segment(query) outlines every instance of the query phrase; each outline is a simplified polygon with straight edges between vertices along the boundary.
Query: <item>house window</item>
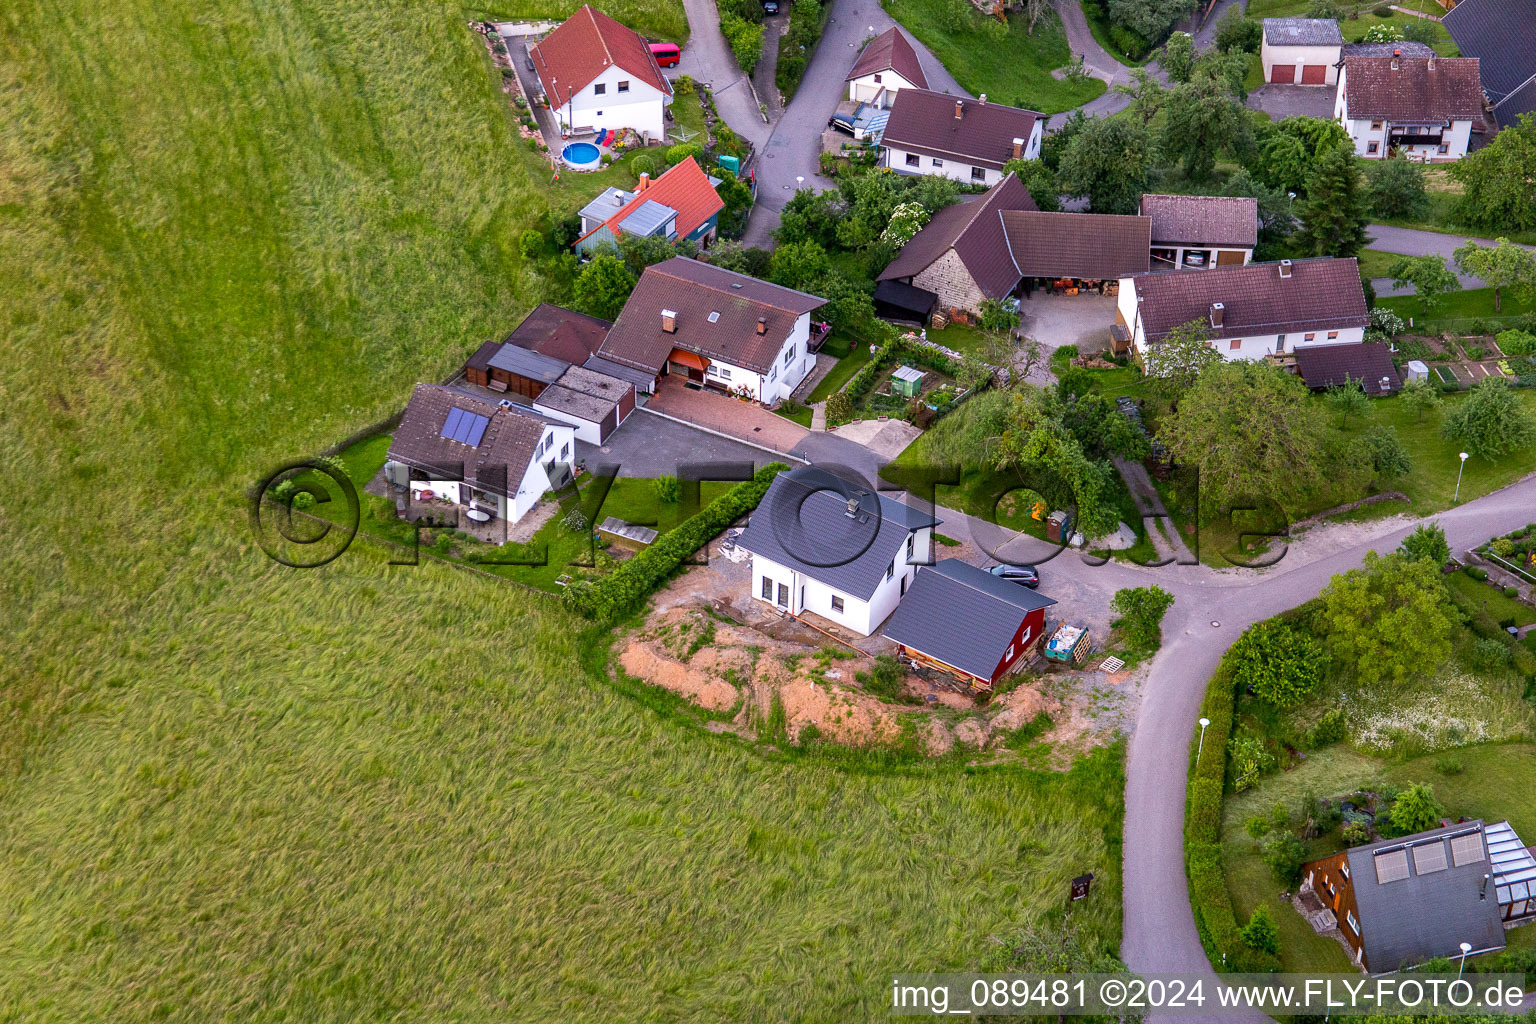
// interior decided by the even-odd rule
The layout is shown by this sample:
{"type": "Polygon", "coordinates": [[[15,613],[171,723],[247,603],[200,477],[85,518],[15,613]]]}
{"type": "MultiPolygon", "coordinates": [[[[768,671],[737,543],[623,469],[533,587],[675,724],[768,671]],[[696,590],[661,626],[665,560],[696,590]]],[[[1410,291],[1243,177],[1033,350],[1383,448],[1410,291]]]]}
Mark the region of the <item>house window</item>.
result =
{"type": "Polygon", "coordinates": [[[568,443],[563,445],[560,454],[560,459],[564,460],[568,458],[570,451],[570,444],[568,443]]]}
{"type": "Polygon", "coordinates": [[[1229,344],[1229,351],[1236,351],[1241,349],[1242,341],[1241,339],[1232,339],[1229,344]]]}
{"type": "Polygon", "coordinates": [[[905,159],[906,166],[912,167],[916,167],[920,166],[920,158],[915,154],[906,154],[905,159]]]}
{"type": "Polygon", "coordinates": [[[630,83],[628,80],[624,80],[617,83],[617,90],[620,94],[630,92],[630,83]]]}
{"type": "Polygon", "coordinates": [[[878,84],[882,84],[882,75],[878,73],[873,75],[873,79],[874,83],[878,84]]]}
{"type": "Polygon", "coordinates": [[[604,95],[606,91],[606,85],[601,83],[594,85],[594,95],[604,95]]]}
{"type": "Polygon", "coordinates": [[[1346,880],[1350,878],[1350,873],[1347,861],[1341,862],[1340,869],[1342,877],[1346,879],[1346,880]]]}
{"type": "Polygon", "coordinates": [[[938,158],[932,158],[931,163],[933,167],[938,168],[942,168],[944,165],[942,159],[938,158]]]}
{"type": "Polygon", "coordinates": [[[775,381],[777,376],[777,368],[776,366],[771,369],[770,374],[768,378],[770,382],[775,381]]]}
{"type": "Polygon", "coordinates": [[[796,352],[792,345],[785,353],[783,363],[787,367],[792,361],[796,352]]]}
{"type": "Polygon", "coordinates": [[[1449,150],[1449,144],[1442,143],[1438,148],[1438,152],[1441,154],[1448,154],[1449,150]]]}
{"type": "Polygon", "coordinates": [[[1346,912],[1346,921],[1351,931],[1357,936],[1359,936],[1358,922],[1354,912],[1351,910],[1346,912]]]}
{"type": "Polygon", "coordinates": [[[761,595],[764,600],[772,601],[774,592],[774,581],[765,575],[762,579],[761,591],[761,595]]]}
{"type": "Polygon", "coordinates": [[[596,112],[596,116],[599,117],[603,116],[603,111],[600,110],[596,112]]]}
{"type": "Polygon", "coordinates": [[[1370,125],[1371,131],[1379,131],[1382,127],[1383,122],[1379,120],[1373,120],[1370,125]]]}
{"type": "Polygon", "coordinates": [[[888,580],[894,576],[895,568],[895,559],[893,558],[888,566],[885,578],[888,580]]]}
{"type": "Polygon", "coordinates": [[[731,376],[731,370],[712,363],[709,369],[712,374],[728,380],[731,376]]]}
{"type": "Polygon", "coordinates": [[[1276,353],[1283,353],[1285,349],[1286,334],[1280,334],[1277,338],[1276,353]]]}
{"type": "Polygon", "coordinates": [[[844,612],[844,601],[842,597],[838,596],[831,596],[831,610],[835,612],[844,612]]]}
{"type": "Polygon", "coordinates": [[[915,534],[909,534],[906,544],[905,558],[909,564],[913,558],[915,541],[915,534]]]}
{"type": "Polygon", "coordinates": [[[1370,141],[1367,146],[1368,153],[1373,154],[1378,153],[1379,149],[1379,143],[1375,141],[1370,141]]]}
{"type": "Polygon", "coordinates": [[[1015,649],[1015,645],[1011,643],[1008,648],[1006,653],[1005,660],[1013,660],[1015,649]]]}
{"type": "Polygon", "coordinates": [[[984,168],[976,167],[972,167],[971,172],[971,178],[975,181],[985,181],[986,173],[984,168]]]}
{"type": "Polygon", "coordinates": [[[1304,340],[1307,342],[1311,342],[1315,340],[1315,333],[1308,333],[1304,335],[1304,340]]]}
{"type": "Polygon", "coordinates": [[[1340,333],[1336,330],[1327,332],[1327,338],[1331,340],[1337,339],[1340,333]]]}
{"type": "Polygon", "coordinates": [[[777,587],[777,604],[781,606],[787,606],[789,599],[789,590],[787,584],[779,583],[777,587]]]}

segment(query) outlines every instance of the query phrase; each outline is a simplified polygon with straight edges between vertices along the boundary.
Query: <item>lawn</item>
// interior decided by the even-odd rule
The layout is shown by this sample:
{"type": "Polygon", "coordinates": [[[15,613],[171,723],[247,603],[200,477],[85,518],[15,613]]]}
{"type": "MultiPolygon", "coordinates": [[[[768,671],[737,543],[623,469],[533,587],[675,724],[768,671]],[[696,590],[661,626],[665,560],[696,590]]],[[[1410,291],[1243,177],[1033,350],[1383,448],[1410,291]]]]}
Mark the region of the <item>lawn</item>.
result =
{"type": "MultiPolygon", "coordinates": [[[[1536,791],[1536,747],[1529,744],[1491,744],[1457,750],[1453,756],[1464,766],[1460,773],[1448,776],[1435,767],[1446,755],[1432,755],[1393,765],[1355,752],[1340,744],[1309,753],[1307,760],[1288,772],[1271,775],[1249,791],[1227,798],[1223,810],[1223,842],[1227,881],[1239,919],[1244,920],[1260,902],[1268,903],[1280,932],[1283,971],[1349,971],[1348,959],[1335,941],[1317,935],[1303,919],[1274,896],[1279,887],[1253,850],[1253,843],[1242,827],[1248,816],[1267,814],[1278,801],[1295,808],[1305,795],[1338,796],[1372,783],[1428,782],[1451,816],[1481,817],[1489,821],[1508,820],[1528,844],[1536,833],[1536,805],[1513,796],[1536,791]]],[[[1332,853],[1338,843],[1326,837],[1309,842],[1308,857],[1332,853]]]]}
{"type": "MultiPolygon", "coordinates": [[[[681,0],[590,0],[593,7],[604,12],[648,38],[684,44],[689,37],[689,27],[681,0]]],[[[499,2],[492,2],[463,8],[467,16],[489,20],[563,20],[589,0],[503,0],[499,2]]]]}
{"type": "Polygon", "coordinates": [[[1071,109],[1105,92],[1106,84],[1094,78],[1075,81],[1056,80],[1050,72],[1068,65],[1072,58],[1058,14],[1050,12],[1040,19],[1033,35],[1028,34],[1025,18],[1014,16],[1005,26],[965,5],[952,5],[943,0],[883,0],[882,7],[933,52],[961,86],[976,95],[985,93],[990,101],[1050,113],[1071,109]]]}
{"type": "MultiPolygon", "coordinates": [[[[148,1020],[867,1019],[883,1012],[892,970],[969,967],[1016,928],[1057,917],[1070,877],[1094,871],[1095,895],[1072,915],[1097,943],[1119,943],[1119,750],[1064,776],[768,751],[703,732],[654,693],[608,683],[599,670],[605,644],[547,599],[428,560],[412,569],[365,540],[322,569],[292,570],[268,560],[249,536],[244,489],[275,464],[313,452],[398,409],[415,381],[439,379],[482,339],[502,333],[541,297],[516,244],[549,203],[508,150],[509,109],[461,7],[418,0],[292,5],[213,0],[191,12],[137,0],[113,5],[11,3],[0,16],[0,297],[8,371],[0,464],[29,486],[0,493],[11,558],[0,586],[0,963],[0,1004],[17,1020],[148,1020]]],[[[356,473],[379,457],[378,446],[347,454],[356,473]]]]}
{"type": "Polygon", "coordinates": [[[1445,296],[1427,314],[1421,313],[1421,303],[1416,295],[1381,298],[1378,304],[1394,310],[1405,319],[1414,318],[1416,326],[1433,330],[1440,328],[1466,330],[1470,327],[1470,320],[1476,318],[1487,319],[1496,324],[1498,319],[1536,311],[1536,299],[1521,298],[1505,290],[1499,312],[1495,313],[1493,291],[1490,287],[1458,291],[1445,296]]]}
{"type": "Polygon", "coordinates": [[[1470,599],[1475,607],[1486,609],[1495,621],[1513,620],[1518,627],[1536,623],[1536,608],[1519,600],[1505,596],[1501,588],[1493,586],[1486,582],[1475,580],[1464,572],[1455,572],[1446,577],[1447,585],[1470,599]]]}
{"type": "Polygon", "coordinates": [[[1381,278],[1390,276],[1388,269],[1393,263],[1403,258],[1398,254],[1371,249],[1365,249],[1357,255],[1361,276],[1369,278],[1381,278]]]}
{"type": "Polygon", "coordinates": [[[808,405],[824,401],[843,387],[872,358],[868,345],[855,341],[848,353],[840,358],[837,364],[821,382],[815,387],[807,398],[808,405]]]}

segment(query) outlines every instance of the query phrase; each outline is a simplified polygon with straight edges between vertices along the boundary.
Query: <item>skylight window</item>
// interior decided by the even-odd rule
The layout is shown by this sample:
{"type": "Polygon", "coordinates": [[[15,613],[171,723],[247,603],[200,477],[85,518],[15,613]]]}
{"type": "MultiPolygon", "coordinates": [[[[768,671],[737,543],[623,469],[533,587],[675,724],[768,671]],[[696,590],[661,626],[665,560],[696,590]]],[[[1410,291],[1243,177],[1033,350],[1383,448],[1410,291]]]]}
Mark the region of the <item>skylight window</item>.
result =
{"type": "Polygon", "coordinates": [[[712,311],[708,317],[708,322],[713,323],[719,322],[720,314],[718,311],[712,311]]]}

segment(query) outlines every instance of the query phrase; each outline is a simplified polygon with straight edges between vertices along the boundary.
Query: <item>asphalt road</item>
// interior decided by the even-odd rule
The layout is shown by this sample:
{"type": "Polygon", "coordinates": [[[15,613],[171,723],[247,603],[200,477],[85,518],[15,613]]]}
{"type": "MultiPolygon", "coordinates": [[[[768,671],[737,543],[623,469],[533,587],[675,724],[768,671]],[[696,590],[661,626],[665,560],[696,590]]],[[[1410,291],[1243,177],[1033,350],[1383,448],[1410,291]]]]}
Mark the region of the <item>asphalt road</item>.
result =
{"type": "Polygon", "coordinates": [[[770,135],[770,128],[765,122],[748,78],[737,65],[719,27],[719,16],[713,0],[683,0],[691,33],[678,67],[667,70],[669,74],[689,74],[694,80],[710,84],[718,111],[732,129],[760,148],[770,135]]]}
{"type": "MultiPolygon", "coordinates": [[[[1380,251],[1411,256],[1434,255],[1443,257],[1452,270],[1456,269],[1452,261],[1454,250],[1470,241],[1475,241],[1482,245],[1491,246],[1495,244],[1495,240],[1377,224],[1367,226],[1369,237],[1368,247],[1380,251]]],[[[1389,278],[1375,278],[1372,283],[1379,297],[1414,293],[1412,288],[1393,288],[1389,278]]],[[[1480,279],[1469,275],[1457,273],[1463,288],[1481,288],[1487,285],[1480,279]]]]}

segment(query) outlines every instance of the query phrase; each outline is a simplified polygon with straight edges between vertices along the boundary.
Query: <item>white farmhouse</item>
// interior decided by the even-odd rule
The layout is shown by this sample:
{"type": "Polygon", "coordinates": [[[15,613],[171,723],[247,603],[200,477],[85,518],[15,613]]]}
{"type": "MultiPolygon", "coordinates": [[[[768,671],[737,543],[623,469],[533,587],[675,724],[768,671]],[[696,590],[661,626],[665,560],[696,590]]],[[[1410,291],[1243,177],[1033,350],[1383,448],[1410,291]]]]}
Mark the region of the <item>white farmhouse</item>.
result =
{"type": "Polygon", "coordinates": [[[1268,357],[1281,360],[1303,347],[1362,343],[1369,319],[1357,262],[1354,258],[1322,258],[1213,268],[1203,273],[1154,272],[1121,278],[1117,303],[1116,324],[1128,333],[1135,358],[1144,365],[1146,354],[1179,326],[1199,321],[1208,331],[1210,343],[1224,358],[1253,360],[1268,357]]]}
{"type": "Polygon", "coordinates": [[[899,28],[893,27],[868,43],[847,76],[848,99],[883,109],[891,106],[897,94],[904,88],[928,89],[928,84],[915,49],[899,28]]]}
{"type": "Polygon", "coordinates": [[[408,488],[414,501],[443,498],[467,511],[482,512],[493,518],[517,523],[547,493],[572,481],[575,443],[574,428],[501,405],[447,387],[418,383],[392,440],[384,470],[385,478],[398,488],[408,488]]]}
{"type": "Polygon", "coordinates": [[[1334,114],[1352,138],[1357,156],[1380,159],[1399,154],[1424,162],[1452,162],[1466,154],[1473,122],[1482,120],[1484,104],[1478,58],[1405,57],[1399,50],[1389,57],[1345,56],[1338,80],[1334,114]]]}
{"type": "Polygon", "coordinates": [[[904,88],[897,94],[881,138],[881,165],[899,173],[945,176],[967,184],[993,186],[1004,178],[1004,165],[1011,159],[1035,159],[1039,157],[1045,114],[989,103],[984,94],[974,101],[918,88],[904,88]]]}
{"type": "Polygon", "coordinates": [[[673,92],[644,39],[631,29],[589,6],[584,6],[528,51],[561,131],[566,134],[630,127],[653,143],[665,139],[665,107],[672,102],[673,92]]]}
{"type": "Polygon", "coordinates": [[[1335,85],[1343,40],[1337,21],[1333,19],[1287,18],[1266,18],[1262,20],[1263,34],[1261,53],[1263,80],[1267,83],[1312,85],[1335,85]]]}
{"type": "Polygon", "coordinates": [[[647,267],[597,353],[605,360],[655,375],[679,375],[703,387],[772,405],[787,398],[814,365],[810,313],[827,303],[821,298],[681,256],[647,267]]]}
{"type": "Polygon", "coordinates": [[[931,564],[932,535],[937,519],[896,499],[836,481],[820,486],[787,473],[776,478],[737,544],[752,555],[752,597],[791,615],[820,617],[865,637],[872,634],[890,616],[914,579],[917,566],[931,564]]]}

